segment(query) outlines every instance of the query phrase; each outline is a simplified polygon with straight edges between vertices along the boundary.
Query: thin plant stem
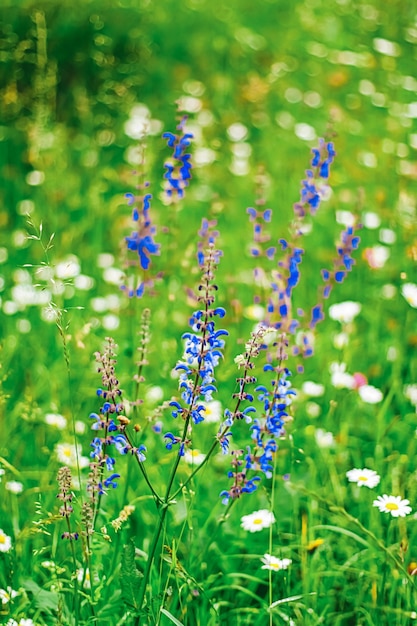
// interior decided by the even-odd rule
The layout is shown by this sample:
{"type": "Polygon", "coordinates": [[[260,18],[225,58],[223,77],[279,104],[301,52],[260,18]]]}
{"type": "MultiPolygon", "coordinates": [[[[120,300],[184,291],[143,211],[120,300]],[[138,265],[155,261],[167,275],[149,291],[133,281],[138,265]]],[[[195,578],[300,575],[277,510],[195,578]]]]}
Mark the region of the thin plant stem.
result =
{"type": "Polygon", "coordinates": [[[71,554],[73,563],[74,579],[74,591],[73,596],[75,624],[78,626],[79,622],[79,596],[78,589],[77,568],[77,564],[74,545],[72,536],[73,536],[69,519],[70,511],[68,511],[67,503],[65,500],[63,504],[66,514],[66,522],[68,530],[68,534],[71,548],[71,554]]]}
{"type": "MultiPolygon", "coordinates": [[[[268,571],[268,586],[269,608],[269,622],[270,626],[273,626],[273,616],[272,612],[270,608],[273,602],[273,597],[272,576],[273,572],[270,568],[268,571]]],[[[270,508],[272,513],[274,509],[275,497],[275,487],[278,455],[275,453],[273,474],[272,479],[271,491],[270,508]]],[[[271,524],[269,528],[268,544],[269,554],[273,555],[272,554],[273,550],[273,525],[271,524]]]]}
{"type": "MultiPolygon", "coordinates": [[[[183,433],[180,442],[180,450],[175,459],[168,482],[164,498],[160,506],[160,516],[154,534],[139,594],[138,603],[139,609],[142,610],[145,598],[149,578],[161,532],[163,528],[169,505],[174,499],[171,493],[181,458],[180,451],[187,438],[191,422],[191,412],[199,392],[199,388],[198,384],[201,377],[201,372],[204,362],[203,357],[206,346],[207,322],[209,318],[209,305],[206,299],[205,306],[205,311],[203,329],[200,347],[200,357],[198,360],[199,365],[195,376],[191,398],[189,403],[189,407],[185,413],[183,433]]],[[[140,616],[135,617],[135,625],[140,623],[140,616]]]]}

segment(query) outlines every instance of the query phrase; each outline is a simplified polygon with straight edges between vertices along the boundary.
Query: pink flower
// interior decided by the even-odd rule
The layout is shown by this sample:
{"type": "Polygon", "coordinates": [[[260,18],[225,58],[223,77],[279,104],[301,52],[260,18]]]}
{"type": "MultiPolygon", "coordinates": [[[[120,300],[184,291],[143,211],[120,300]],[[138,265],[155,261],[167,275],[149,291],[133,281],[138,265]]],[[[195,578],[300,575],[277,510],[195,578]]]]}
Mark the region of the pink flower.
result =
{"type": "Polygon", "coordinates": [[[358,389],[368,383],[367,377],[363,374],[359,372],[357,372],[353,374],[353,389],[358,389]]]}

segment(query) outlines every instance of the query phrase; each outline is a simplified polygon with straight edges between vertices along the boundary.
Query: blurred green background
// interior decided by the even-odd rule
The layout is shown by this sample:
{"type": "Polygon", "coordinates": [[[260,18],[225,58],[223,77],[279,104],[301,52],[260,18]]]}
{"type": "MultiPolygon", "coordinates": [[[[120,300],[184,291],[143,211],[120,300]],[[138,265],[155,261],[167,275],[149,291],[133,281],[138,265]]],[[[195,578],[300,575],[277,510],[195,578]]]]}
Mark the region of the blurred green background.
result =
{"type": "MultiPolygon", "coordinates": [[[[133,174],[144,116],[151,120],[146,155],[146,172],[154,198],[152,212],[163,245],[159,268],[165,271],[164,287],[174,301],[182,292],[172,269],[176,263],[194,273],[194,237],[203,216],[216,217],[221,234],[220,244],[226,253],[220,267],[221,300],[233,304],[239,336],[245,337],[253,322],[241,318],[242,307],[249,305],[253,296],[245,287],[253,262],[247,253],[252,233],[244,212],[255,200],[257,168],[262,164],[267,174],[266,199],[274,213],[273,240],[285,235],[311,148],[322,135],[334,138],[338,157],[332,172],[333,196],[317,217],[313,241],[306,238],[313,252],[302,268],[308,276],[298,289],[297,303],[313,305],[320,264],[330,263],[337,232],[333,222],[336,211],[376,212],[382,229],[394,229],[397,237],[389,245],[389,259],[382,269],[371,268],[361,257],[352,278],[343,288],[343,300],[359,295],[373,305],[367,320],[373,327],[386,326],[391,302],[381,298],[381,286],[387,282],[398,288],[403,280],[415,280],[414,260],[417,256],[415,224],[417,85],[415,76],[417,27],[416,3],[390,0],[381,7],[379,2],[346,0],[231,2],[192,0],[179,3],[166,0],[158,2],[4,2],[1,17],[0,81],[1,85],[0,222],[4,356],[7,369],[13,360],[13,381],[21,380],[20,392],[30,384],[33,351],[50,353],[55,330],[27,331],[37,326],[40,306],[33,306],[30,294],[16,295],[16,286],[37,283],[33,268],[23,266],[45,261],[41,247],[28,239],[27,212],[35,224],[43,223],[45,242],[55,233],[50,259],[52,266],[74,254],[83,274],[95,281],[87,290],[64,289],[60,306],[86,308],[70,315],[73,333],[91,320],[91,298],[118,293],[117,287],[105,281],[98,254],[111,253],[117,268],[124,235],[129,233],[130,213],[123,196],[138,182],[133,174]],[[160,135],[165,130],[174,130],[177,100],[189,111],[189,123],[195,135],[193,179],[183,209],[175,213],[161,201],[163,164],[169,153],[160,135]],[[171,228],[171,237],[162,231],[171,228]]],[[[159,320],[160,336],[180,333],[186,322],[180,305],[159,320]]],[[[379,229],[363,229],[361,256],[368,247],[381,244],[379,229]]],[[[100,320],[93,324],[93,333],[104,334],[100,320]]],[[[10,379],[4,383],[8,393],[14,392],[10,379]]],[[[112,308],[127,307],[119,299],[112,308]]],[[[394,313],[391,324],[400,332],[394,313]]]]}

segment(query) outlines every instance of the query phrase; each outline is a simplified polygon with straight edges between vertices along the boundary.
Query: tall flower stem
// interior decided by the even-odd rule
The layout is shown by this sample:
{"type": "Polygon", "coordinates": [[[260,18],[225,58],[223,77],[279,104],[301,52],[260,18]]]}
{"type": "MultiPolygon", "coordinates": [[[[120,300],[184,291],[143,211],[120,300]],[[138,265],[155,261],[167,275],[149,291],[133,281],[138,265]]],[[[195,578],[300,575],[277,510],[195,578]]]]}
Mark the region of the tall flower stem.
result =
{"type": "MultiPolygon", "coordinates": [[[[181,458],[179,452],[176,456],[171,472],[163,502],[159,504],[160,512],[159,519],[154,534],[148,556],[146,567],[144,573],[138,601],[138,606],[142,609],[145,600],[146,590],[149,578],[160,536],[168,509],[169,504],[173,502],[173,496],[171,496],[171,491],[181,458]]],[[[186,414],[181,443],[185,442],[190,424],[191,414],[190,408],[186,414]]],[[[193,397],[196,395],[197,384],[200,377],[200,367],[196,375],[193,397]]],[[[136,619],[135,624],[139,624],[140,620],[139,615],[136,619]]],[[[201,345],[203,350],[204,344],[204,333],[201,345]]],[[[194,402],[192,401],[189,407],[192,407],[194,402]]]]}
{"type": "MultiPolygon", "coordinates": [[[[160,536],[168,509],[169,506],[173,501],[171,494],[172,487],[181,458],[180,454],[177,454],[171,472],[164,499],[160,505],[160,515],[155,530],[148,556],[147,562],[143,577],[137,605],[142,609],[144,602],[149,578],[160,536]]],[[[187,434],[191,416],[189,412],[185,420],[182,441],[185,441],[187,434]]],[[[140,623],[140,616],[137,616],[134,623],[138,626],[140,623]]]]}
{"type": "MultiPolygon", "coordinates": [[[[212,293],[213,288],[211,284],[213,277],[213,268],[216,262],[216,254],[212,243],[208,251],[205,265],[203,269],[203,279],[199,290],[204,293],[199,298],[204,304],[204,309],[195,314],[193,318],[195,327],[201,329],[201,335],[196,359],[198,365],[194,371],[194,378],[189,389],[184,392],[188,407],[179,409],[184,420],[184,425],[181,438],[178,438],[179,448],[172,467],[163,499],[156,502],[160,512],[150,548],[137,603],[141,611],[145,601],[146,592],[151,571],[160,537],[163,528],[169,505],[173,503],[175,497],[183,487],[172,494],[174,482],[185,446],[187,442],[192,421],[199,420],[199,416],[195,417],[197,403],[204,388],[204,382],[207,377],[207,360],[212,349],[212,343],[217,337],[213,338],[214,324],[210,319],[218,313],[210,308],[214,300],[212,293]]],[[[140,624],[140,616],[136,616],[135,624],[140,624]]],[[[214,389],[213,385],[206,384],[207,389],[214,389]]],[[[210,384],[213,378],[210,373],[210,384]]]]}
{"type": "MultiPolygon", "coordinates": [[[[273,626],[273,614],[271,610],[271,606],[273,602],[273,594],[272,575],[273,573],[271,569],[269,569],[268,574],[268,588],[269,610],[269,626],[273,626]]],[[[277,468],[277,463],[278,455],[275,453],[272,479],[271,494],[270,509],[272,513],[274,509],[275,497],[275,487],[277,468]]],[[[269,554],[273,555],[273,528],[272,523],[269,528],[268,544],[269,554]]]]}
{"type": "MultiPolygon", "coordinates": [[[[146,469],[143,463],[142,463],[137,455],[135,455],[138,467],[141,472],[143,477],[151,492],[158,507],[163,501],[161,496],[157,493],[149,479],[146,469]]],[[[124,429],[124,435],[128,443],[132,448],[134,447],[132,439],[129,433],[124,429]]]]}

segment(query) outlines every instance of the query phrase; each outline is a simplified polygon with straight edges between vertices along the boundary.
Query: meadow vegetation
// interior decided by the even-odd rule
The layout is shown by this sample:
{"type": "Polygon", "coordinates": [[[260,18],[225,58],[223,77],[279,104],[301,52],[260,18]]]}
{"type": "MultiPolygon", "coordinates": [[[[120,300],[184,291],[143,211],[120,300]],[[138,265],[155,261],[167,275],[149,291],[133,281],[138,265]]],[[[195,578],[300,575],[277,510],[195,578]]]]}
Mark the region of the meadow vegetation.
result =
{"type": "Polygon", "coordinates": [[[266,625],[407,626],[417,623],[417,475],[415,466],[417,435],[417,275],[416,181],[417,177],[417,7],[407,0],[295,0],[183,0],[83,0],[75,4],[66,0],[5,0],[0,23],[0,310],[0,622],[9,626],[96,625],[262,626],[266,625]]]}

